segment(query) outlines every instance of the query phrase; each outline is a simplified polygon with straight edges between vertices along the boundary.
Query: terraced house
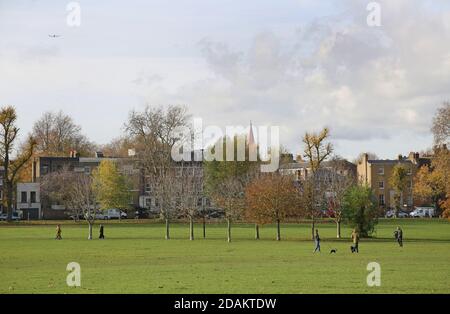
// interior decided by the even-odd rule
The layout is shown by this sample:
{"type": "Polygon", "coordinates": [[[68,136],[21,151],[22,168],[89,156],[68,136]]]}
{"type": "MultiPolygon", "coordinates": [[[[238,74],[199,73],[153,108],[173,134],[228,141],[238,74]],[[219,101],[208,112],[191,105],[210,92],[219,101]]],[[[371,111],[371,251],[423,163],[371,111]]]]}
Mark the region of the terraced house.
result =
{"type": "Polygon", "coordinates": [[[368,154],[364,154],[362,159],[357,166],[357,172],[360,183],[370,186],[377,198],[379,207],[385,210],[392,209],[395,205],[395,191],[390,185],[390,180],[394,167],[399,164],[404,165],[408,171],[407,173],[409,178],[407,187],[403,193],[401,202],[405,210],[412,210],[415,205],[416,205],[413,192],[414,180],[415,175],[419,168],[423,165],[431,163],[431,157],[420,156],[420,153],[411,152],[408,157],[400,155],[399,154],[398,159],[386,160],[370,160],[368,154]]]}

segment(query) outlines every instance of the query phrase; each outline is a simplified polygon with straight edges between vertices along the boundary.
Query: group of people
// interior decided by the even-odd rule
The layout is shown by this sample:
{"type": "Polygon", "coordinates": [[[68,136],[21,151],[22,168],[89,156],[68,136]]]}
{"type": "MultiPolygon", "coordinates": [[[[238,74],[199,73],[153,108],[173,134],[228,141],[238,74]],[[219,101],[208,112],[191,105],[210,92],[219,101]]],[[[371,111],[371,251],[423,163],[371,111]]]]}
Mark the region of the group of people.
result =
{"type": "MultiPolygon", "coordinates": [[[[351,247],[351,252],[354,253],[358,253],[359,255],[359,247],[360,235],[356,228],[354,229],[352,233],[351,237],[353,244],[351,247]]],[[[399,226],[395,232],[394,231],[394,236],[400,247],[403,247],[403,231],[399,226]]],[[[319,232],[319,230],[316,230],[315,239],[315,248],[314,253],[321,252],[321,240],[319,232]]],[[[335,254],[335,252],[337,250],[333,250],[335,254]]]]}
{"type": "MultiPolygon", "coordinates": [[[[61,225],[58,224],[56,228],[56,240],[62,240],[62,232],[61,225]]],[[[100,225],[99,235],[99,239],[105,239],[104,230],[104,226],[102,225],[100,225]]]]}

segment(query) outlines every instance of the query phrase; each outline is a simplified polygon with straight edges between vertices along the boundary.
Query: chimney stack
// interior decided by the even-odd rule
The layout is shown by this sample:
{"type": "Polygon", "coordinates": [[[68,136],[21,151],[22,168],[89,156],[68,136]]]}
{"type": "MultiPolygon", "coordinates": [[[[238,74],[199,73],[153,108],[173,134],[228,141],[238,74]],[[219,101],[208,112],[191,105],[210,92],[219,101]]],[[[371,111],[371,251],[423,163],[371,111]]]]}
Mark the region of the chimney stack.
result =
{"type": "Polygon", "coordinates": [[[368,153],[364,153],[363,156],[363,160],[362,160],[364,164],[367,164],[369,159],[369,154],[368,153]]]}

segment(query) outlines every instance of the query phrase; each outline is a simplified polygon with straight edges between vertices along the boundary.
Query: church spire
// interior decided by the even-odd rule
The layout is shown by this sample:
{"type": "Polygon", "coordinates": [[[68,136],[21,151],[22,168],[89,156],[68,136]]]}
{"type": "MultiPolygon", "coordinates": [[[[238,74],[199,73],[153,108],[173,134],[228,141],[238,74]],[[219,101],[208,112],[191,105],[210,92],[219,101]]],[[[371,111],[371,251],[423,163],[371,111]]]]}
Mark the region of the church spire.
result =
{"type": "Polygon", "coordinates": [[[248,144],[249,146],[253,146],[257,144],[256,143],[254,135],[252,121],[250,121],[250,128],[248,138],[248,144]]]}

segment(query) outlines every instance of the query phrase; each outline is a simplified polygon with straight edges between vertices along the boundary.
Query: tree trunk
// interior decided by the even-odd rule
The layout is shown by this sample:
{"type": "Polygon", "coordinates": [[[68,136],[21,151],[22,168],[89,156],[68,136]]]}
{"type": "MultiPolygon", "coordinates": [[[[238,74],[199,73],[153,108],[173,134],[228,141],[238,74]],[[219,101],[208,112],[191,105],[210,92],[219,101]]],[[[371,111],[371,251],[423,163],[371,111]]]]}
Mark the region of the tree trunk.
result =
{"type": "Polygon", "coordinates": [[[260,239],[259,225],[257,224],[255,224],[255,239],[258,240],[260,239]]]}
{"type": "Polygon", "coordinates": [[[170,240],[170,222],[168,218],[167,217],[165,221],[166,223],[166,237],[165,235],[166,240],[170,240]]]}
{"type": "Polygon", "coordinates": [[[341,239],[341,220],[337,220],[337,239],[341,239]]]}
{"type": "Polygon", "coordinates": [[[206,217],[203,217],[203,238],[206,239],[206,217]]]}
{"type": "Polygon", "coordinates": [[[92,222],[89,221],[88,223],[89,225],[89,233],[88,240],[92,240],[93,238],[93,226],[92,222]]]}
{"type": "Polygon", "coordinates": [[[227,230],[228,238],[228,242],[231,243],[232,241],[231,226],[231,219],[229,218],[227,218],[227,223],[228,227],[227,230]]]}
{"type": "Polygon", "coordinates": [[[194,241],[194,222],[192,217],[190,217],[190,241],[194,241]]]}
{"type": "Polygon", "coordinates": [[[11,181],[7,180],[6,185],[6,193],[7,193],[6,197],[7,203],[7,222],[12,222],[13,203],[13,184],[11,181]]]}
{"type": "Polygon", "coordinates": [[[439,217],[441,216],[442,212],[440,207],[440,203],[439,199],[436,199],[435,202],[435,215],[439,217]]]}
{"type": "Polygon", "coordinates": [[[277,219],[277,241],[281,241],[281,232],[280,219],[277,219]]]}
{"type": "Polygon", "coordinates": [[[312,216],[312,221],[311,230],[311,234],[312,238],[310,239],[314,240],[315,238],[315,218],[316,217],[312,216]]]}

